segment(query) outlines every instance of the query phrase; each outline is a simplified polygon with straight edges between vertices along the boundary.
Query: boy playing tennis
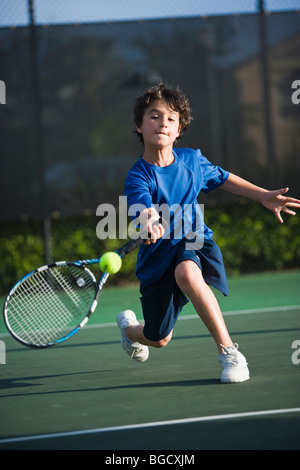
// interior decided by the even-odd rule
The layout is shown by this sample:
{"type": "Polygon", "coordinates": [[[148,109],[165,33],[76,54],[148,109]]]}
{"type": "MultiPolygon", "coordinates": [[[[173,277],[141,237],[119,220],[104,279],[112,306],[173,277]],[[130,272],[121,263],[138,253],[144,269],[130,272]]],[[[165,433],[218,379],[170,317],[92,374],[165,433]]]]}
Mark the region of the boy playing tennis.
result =
{"type": "Polygon", "coordinates": [[[199,151],[186,148],[174,150],[173,146],[190,124],[191,118],[188,100],[180,90],[175,90],[161,84],[148,90],[135,101],[134,118],[137,133],[144,145],[144,153],[128,173],[125,183],[125,192],[130,206],[138,204],[145,208],[139,213],[139,222],[145,226],[151,236],[140,248],[137,264],[137,275],[140,281],[141,300],[143,309],[144,325],[139,324],[134,313],[128,309],[117,316],[117,323],[121,330],[121,342],[124,349],[135,361],[142,362],[148,359],[149,346],[160,348],[166,346],[172,337],[172,332],[182,307],[190,300],[199,316],[207,327],[216,343],[222,368],[221,383],[243,382],[249,379],[249,372],[245,358],[238,350],[238,345],[232,343],[216,298],[208,285],[212,285],[227,296],[228,290],[227,281],[221,251],[212,239],[212,231],[204,225],[202,245],[191,249],[185,238],[174,237],[175,219],[171,220],[169,237],[165,237],[163,225],[159,223],[159,216],[154,205],[167,204],[170,208],[175,205],[183,207],[187,205],[193,208],[191,224],[195,228],[195,219],[199,209],[197,198],[200,191],[208,192],[218,187],[226,191],[258,201],[268,209],[274,212],[278,220],[282,223],[281,211],[295,215],[289,207],[300,208],[300,200],[283,196],[289,188],[271,191],[261,188],[231,173],[211,164],[199,151]]]}

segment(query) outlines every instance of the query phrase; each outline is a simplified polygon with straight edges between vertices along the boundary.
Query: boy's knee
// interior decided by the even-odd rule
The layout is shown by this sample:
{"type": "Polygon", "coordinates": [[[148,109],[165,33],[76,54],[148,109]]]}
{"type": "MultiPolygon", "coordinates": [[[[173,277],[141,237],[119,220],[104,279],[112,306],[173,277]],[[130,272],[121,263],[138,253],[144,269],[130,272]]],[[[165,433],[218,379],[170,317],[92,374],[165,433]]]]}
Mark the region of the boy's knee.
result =
{"type": "Polygon", "coordinates": [[[195,280],[195,268],[198,276],[200,271],[201,272],[196,264],[192,261],[184,261],[180,263],[176,266],[175,273],[175,279],[178,286],[183,290],[187,287],[191,285],[195,280]]]}
{"type": "Polygon", "coordinates": [[[156,341],[152,342],[152,346],[155,348],[162,348],[166,346],[168,344],[172,337],[172,331],[168,336],[158,341],[156,341]]]}

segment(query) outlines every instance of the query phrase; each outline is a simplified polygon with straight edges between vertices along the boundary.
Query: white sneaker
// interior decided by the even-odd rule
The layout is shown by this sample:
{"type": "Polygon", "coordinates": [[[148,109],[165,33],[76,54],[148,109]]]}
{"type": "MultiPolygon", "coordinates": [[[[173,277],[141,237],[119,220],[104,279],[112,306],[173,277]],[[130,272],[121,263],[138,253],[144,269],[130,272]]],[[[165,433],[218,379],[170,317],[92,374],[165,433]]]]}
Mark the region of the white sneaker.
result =
{"type": "Polygon", "coordinates": [[[140,343],[136,342],[134,343],[129,340],[126,335],[125,331],[128,326],[135,325],[139,325],[139,324],[133,311],[129,310],[125,310],[118,315],[116,320],[118,325],[121,330],[121,343],[123,348],[129,356],[133,359],[138,362],[145,362],[148,358],[149,354],[149,350],[148,346],[145,346],[140,343]]]}
{"type": "Polygon", "coordinates": [[[221,383],[235,383],[247,381],[250,377],[249,370],[247,366],[247,362],[245,357],[238,351],[238,344],[234,344],[233,346],[227,348],[222,345],[223,351],[219,356],[219,361],[222,365],[221,383]]]}

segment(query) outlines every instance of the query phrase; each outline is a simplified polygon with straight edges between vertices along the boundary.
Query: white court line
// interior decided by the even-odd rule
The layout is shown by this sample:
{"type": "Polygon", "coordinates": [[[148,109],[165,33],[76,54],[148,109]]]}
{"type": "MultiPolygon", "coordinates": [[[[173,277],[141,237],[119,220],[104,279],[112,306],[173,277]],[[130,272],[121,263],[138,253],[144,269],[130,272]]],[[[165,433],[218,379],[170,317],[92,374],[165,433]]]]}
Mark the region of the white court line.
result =
{"type": "MultiPolygon", "coordinates": [[[[253,309],[242,310],[226,311],[222,312],[223,316],[241,315],[250,314],[274,312],[279,311],[300,310],[300,305],[295,305],[291,306],[273,307],[253,309]]],[[[108,322],[110,323],[88,324],[83,329],[96,328],[115,327],[117,322],[108,322]]],[[[199,318],[197,314],[193,314],[191,315],[185,315],[179,316],[178,320],[187,320],[199,318]]],[[[8,333],[1,333],[0,337],[7,337],[11,335],[8,333]]],[[[143,319],[138,319],[139,322],[143,321],[143,319]]]]}
{"type": "MultiPolygon", "coordinates": [[[[292,306],[272,307],[265,308],[251,309],[244,310],[226,311],[222,312],[223,316],[242,315],[249,314],[262,313],[266,313],[270,312],[294,310],[300,310],[300,305],[296,305],[292,306]]],[[[86,328],[98,328],[116,326],[116,322],[111,323],[96,324],[86,325],[86,328]]],[[[197,314],[190,315],[185,315],[179,316],[178,320],[184,320],[197,319],[199,318],[197,314]]],[[[143,319],[138,319],[138,321],[143,321],[143,319]]]]}
{"type": "MultiPolygon", "coordinates": [[[[295,305],[293,306],[271,307],[267,308],[263,308],[243,310],[229,311],[222,312],[223,316],[240,315],[260,313],[266,313],[270,312],[277,311],[300,310],[300,305],[295,305]]],[[[112,323],[87,324],[85,328],[96,328],[111,327],[116,326],[116,322],[110,322],[112,323]]],[[[178,320],[184,320],[197,319],[199,318],[197,314],[190,315],[185,315],[179,316],[178,320]]],[[[144,321],[142,318],[137,320],[140,322],[144,321]]]]}
{"type": "MultiPolygon", "coordinates": [[[[296,305],[292,306],[272,307],[265,308],[249,309],[245,310],[227,311],[222,312],[223,316],[242,315],[248,314],[263,313],[273,312],[280,311],[296,310],[300,309],[300,305],[296,305]]],[[[198,318],[198,314],[193,314],[195,315],[184,315],[181,317],[179,317],[179,320],[198,318]]]]}
{"type": "Polygon", "coordinates": [[[111,427],[77,431],[36,435],[23,437],[9,438],[0,440],[0,444],[21,442],[46,439],[53,439],[65,437],[83,436],[83,435],[132,430],[174,425],[183,424],[196,423],[221,420],[232,419],[255,417],[273,415],[283,414],[300,413],[300,408],[290,408],[288,409],[283,409],[259,411],[238,413],[230,414],[199,417],[164,421],[151,422],[131,425],[111,427]]]}

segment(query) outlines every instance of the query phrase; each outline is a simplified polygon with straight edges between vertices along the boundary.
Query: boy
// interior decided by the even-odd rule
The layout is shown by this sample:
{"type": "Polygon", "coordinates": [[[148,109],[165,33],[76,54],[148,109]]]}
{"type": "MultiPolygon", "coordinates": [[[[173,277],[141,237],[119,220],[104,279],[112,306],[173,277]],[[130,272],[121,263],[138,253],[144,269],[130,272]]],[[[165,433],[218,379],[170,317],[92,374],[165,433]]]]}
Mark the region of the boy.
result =
{"type": "Polygon", "coordinates": [[[182,92],[161,84],[146,91],[136,102],[134,110],[134,120],[137,134],[144,145],[144,153],[128,173],[125,183],[125,192],[130,206],[140,204],[144,209],[139,212],[139,221],[148,231],[151,236],[140,248],[137,264],[137,276],[140,281],[141,300],[145,325],[139,324],[134,313],[128,310],[120,313],[117,318],[117,323],[121,330],[121,344],[129,356],[139,362],[144,362],[149,356],[149,346],[159,348],[166,346],[172,337],[172,332],[182,307],[190,300],[199,316],[207,327],[216,343],[222,368],[221,383],[244,382],[250,378],[246,358],[238,351],[238,345],[232,342],[217,301],[209,285],[216,287],[226,296],[228,292],[227,281],[221,251],[212,239],[212,231],[204,225],[202,245],[191,250],[185,237],[175,237],[175,220],[171,219],[169,236],[164,238],[164,230],[154,205],[167,204],[170,208],[174,205],[181,206],[188,205],[193,208],[191,224],[195,228],[195,219],[199,209],[197,198],[200,191],[208,192],[218,187],[224,190],[259,201],[267,208],[274,212],[279,221],[283,222],[280,214],[281,210],[289,214],[296,215],[289,207],[300,208],[300,201],[283,196],[289,188],[271,191],[258,187],[210,163],[198,150],[173,148],[174,143],[180,138],[191,122],[189,102],[182,92]]]}

